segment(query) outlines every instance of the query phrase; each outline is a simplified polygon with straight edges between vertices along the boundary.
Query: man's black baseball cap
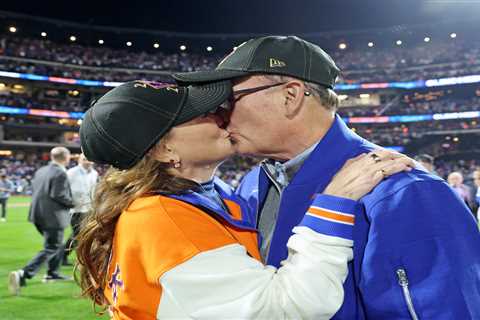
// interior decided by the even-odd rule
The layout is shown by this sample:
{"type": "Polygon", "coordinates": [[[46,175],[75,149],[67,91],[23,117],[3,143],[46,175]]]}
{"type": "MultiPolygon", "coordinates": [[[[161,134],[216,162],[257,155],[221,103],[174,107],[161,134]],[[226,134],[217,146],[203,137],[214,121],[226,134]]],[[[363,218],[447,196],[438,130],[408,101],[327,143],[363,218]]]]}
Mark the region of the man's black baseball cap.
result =
{"type": "Polygon", "coordinates": [[[272,74],[289,76],[309,82],[319,84],[328,88],[333,89],[335,83],[340,71],[330,56],[318,46],[299,38],[295,36],[267,36],[249,40],[238,47],[231,53],[219,64],[215,70],[184,73],[176,73],[172,76],[181,84],[185,84],[218,81],[251,75],[256,73],[263,74],[272,74]]]}
{"type": "Polygon", "coordinates": [[[94,103],[92,107],[86,112],[80,128],[80,135],[82,151],[88,160],[101,164],[108,164],[120,169],[128,169],[135,165],[159,139],[163,136],[173,127],[214,110],[231,95],[231,81],[223,81],[200,86],[193,86],[185,87],[167,84],[143,81],[131,81],[123,84],[111,90],[94,103]]]}

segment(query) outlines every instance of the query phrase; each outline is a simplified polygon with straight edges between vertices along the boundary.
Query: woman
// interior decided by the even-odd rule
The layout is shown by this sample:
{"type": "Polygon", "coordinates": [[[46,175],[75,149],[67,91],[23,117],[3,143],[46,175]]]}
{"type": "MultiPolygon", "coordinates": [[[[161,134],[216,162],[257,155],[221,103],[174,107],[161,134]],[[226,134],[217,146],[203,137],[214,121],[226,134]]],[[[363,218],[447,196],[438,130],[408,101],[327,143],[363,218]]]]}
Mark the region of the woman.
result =
{"type": "Polygon", "coordinates": [[[213,178],[217,166],[234,152],[228,133],[223,128],[223,118],[212,112],[231,95],[231,85],[227,82],[187,88],[135,81],[117,87],[98,100],[86,114],[80,130],[82,149],[89,161],[113,165],[98,185],[93,204],[93,211],[82,228],[77,251],[80,268],[80,283],[86,295],[102,306],[109,307],[113,319],[210,319],[293,318],[328,319],[337,311],[343,300],[343,282],[347,274],[347,262],[352,259],[352,241],[348,235],[353,227],[356,200],[371,190],[383,177],[409,168],[410,160],[384,151],[350,160],[327,187],[325,193],[313,199],[313,204],[319,206],[306,213],[304,220],[295,228],[288,244],[289,256],[280,269],[262,264],[258,248],[259,240],[255,226],[255,216],[224,182],[213,178]],[[342,225],[336,237],[321,233],[322,216],[329,215],[342,225]],[[334,213],[321,199],[335,196],[351,198],[334,198],[343,210],[334,213]],[[395,158],[393,162],[381,160],[395,158]]]}

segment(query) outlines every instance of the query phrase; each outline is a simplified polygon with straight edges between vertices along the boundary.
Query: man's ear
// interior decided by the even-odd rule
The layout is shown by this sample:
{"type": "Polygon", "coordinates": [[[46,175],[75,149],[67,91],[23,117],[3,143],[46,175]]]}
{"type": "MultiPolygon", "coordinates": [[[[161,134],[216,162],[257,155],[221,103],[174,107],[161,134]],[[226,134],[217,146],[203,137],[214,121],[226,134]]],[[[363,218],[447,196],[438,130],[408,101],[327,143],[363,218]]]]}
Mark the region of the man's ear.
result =
{"type": "Polygon", "coordinates": [[[300,81],[289,81],[286,85],[284,92],[284,108],[286,118],[292,118],[299,113],[303,104],[305,98],[305,94],[306,89],[304,83],[300,81]]]}

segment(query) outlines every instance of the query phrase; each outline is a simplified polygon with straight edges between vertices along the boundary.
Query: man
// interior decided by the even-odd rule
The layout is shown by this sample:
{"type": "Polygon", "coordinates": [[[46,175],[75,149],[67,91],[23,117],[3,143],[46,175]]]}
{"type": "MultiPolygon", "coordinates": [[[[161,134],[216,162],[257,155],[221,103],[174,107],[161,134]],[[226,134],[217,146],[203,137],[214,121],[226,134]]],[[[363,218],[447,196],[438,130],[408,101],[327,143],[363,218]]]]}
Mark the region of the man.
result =
{"type": "Polygon", "coordinates": [[[14,187],[12,183],[7,177],[7,175],[5,171],[1,171],[0,174],[0,195],[1,215],[0,222],[6,222],[7,204],[9,198],[12,191],[13,191],[14,187]]]}
{"type": "MultiPolygon", "coordinates": [[[[245,176],[237,192],[248,200],[251,207],[257,214],[257,224],[262,237],[261,250],[265,262],[278,266],[287,256],[286,243],[292,229],[309,209],[313,196],[322,191],[346,160],[373,149],[374,145],[353,133],[335,112],[339,101],[333,89],[339,70],[331,58],[317,46],[296,37],[277,37],[269,36],[250,40],[240,46],[222,61],[214,71],[174,74],[180,83],[193,83],[233,79],[234,93],[230,102],[232,109],[228,130],[240,153],[271,158],[245,176]]],[[[422,170],[393,175],[381,182],[371,193],[360,199],[353,232],[354,256],[345,285],[344,303],[333,319],[480,319],[480,236],[473,219],[467,208],[443,180],[422,170]]],[[[326,228],[341,229],[342,225],[326,217],[326,228]]],[[[348,204],[337,198],[324,200],[337,205],[339,209],[348,204]]],[[[390,160],[373,155],[372,163],[390,160]]]]}
{"type": "Polygon", "coordinates": [[[477,210],[476,215],[478,221],[480,218],[480,168],[477,168],[473,173],[473,181],[476,189],[475,198],[476,206],[477,210]]]}
{"type": "Polygon", "coordinates": [[[91,200],[95,186],[98,180],[98,172],[93,167],[93,163],[86,159],[83,153],[78,156],[78,164],[67,171],[67,175],[70,186],[75,207],[70,210],[71,214],[71,221],[72,233],[65,245],[65,252],[63,258],[63,265],[71,265],[68,261],[68,256],[76,246],[76,238],[80,230],[80,225],[85,215],[87,214],[91,207],[91,200]]]}
{"type": "Polygon", "coordinates": [[[19,295],[21,287],[26,285],[26,280],[32,278],[39,270],[42,265],[48,263],[47,273],[44,278],[44,282],[70,279],[58,273],[62,257],[64,230],[68,225],[70,221],[69,209],[74,206],[66,172],[66,167],[70,161],[70,154],[69,150],[63,147],[55,147],[50,152],[51,160],[50,164],[39,169],[35,174],[32,182],[33,190],[32,200],[28,218],[35,226],[38,231],[44,238],[44,248],[24,267],[17,271],[12,271],[9,276],[9,289],[12,294],[19,295]]]}
{"type": "Polygon", "coordinates": [[[449,184],[458,195],[465,203],[468,206],[473,209],[473,205],[471,197],[471,189],[463,183],[464,179],[462,173],[460,172],[454,171],[456,172],[452,172],[448,175],[447,180],[449,184]]]}

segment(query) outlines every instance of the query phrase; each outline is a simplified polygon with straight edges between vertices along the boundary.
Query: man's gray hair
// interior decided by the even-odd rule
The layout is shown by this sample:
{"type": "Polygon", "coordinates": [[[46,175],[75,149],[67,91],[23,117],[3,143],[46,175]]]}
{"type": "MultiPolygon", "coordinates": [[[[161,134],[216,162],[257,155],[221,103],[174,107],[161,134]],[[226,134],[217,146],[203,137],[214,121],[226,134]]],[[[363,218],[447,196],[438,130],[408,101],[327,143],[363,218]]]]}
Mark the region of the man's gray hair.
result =
{"type": "Polygon", "coordinates": [[[70,151],[67,148],[63,147],[54,147],[50,152],[51,159],[54,161],[64,161],[66,160],[68,155],[70,155],[70,151]]]}
{"type": "Polygon", "coordinates": [[[315,83],[304,81],[300,79],[294,78],[289,76],[275,75],[265,75],[261,75],[270,81],[275,82],[286,82],[294,80],[298,80],[303,81],[306,88],[312,95],[317,97],[320,101],[321,105],[327,109],[327,110],[336,111],[339,105],[340,100],[337,95],[333,90],[320,85],[315,83]]]}

